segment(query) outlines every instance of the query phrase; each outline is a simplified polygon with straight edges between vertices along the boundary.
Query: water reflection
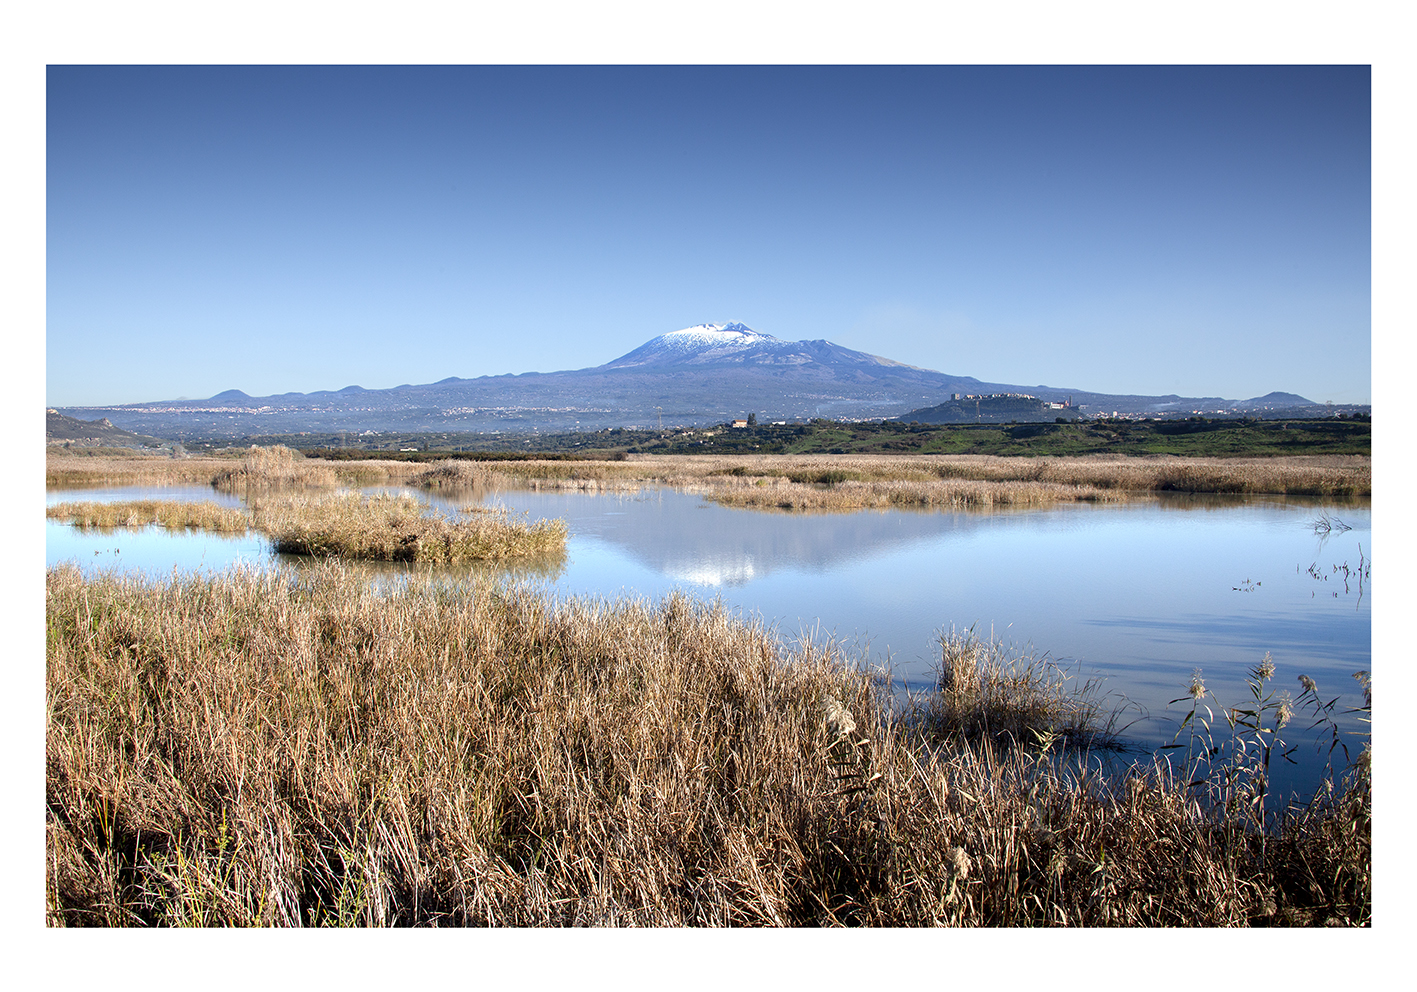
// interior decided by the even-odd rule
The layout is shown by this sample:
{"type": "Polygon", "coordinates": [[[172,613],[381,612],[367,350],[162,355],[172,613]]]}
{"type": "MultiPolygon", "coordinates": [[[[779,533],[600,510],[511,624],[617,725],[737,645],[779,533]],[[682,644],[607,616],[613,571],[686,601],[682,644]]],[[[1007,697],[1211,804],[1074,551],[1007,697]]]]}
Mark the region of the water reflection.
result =
{"type": "MultiPolygon", "coordinates": [[[[1246,701],[1245,673],[1268,651],[1279,668],[1274,685],[1298,695],[1298,675],[1307,675],[1347,707],[1361,704],[1351,673],[1371,668],[1370,511],[1367,506],[1335,506],[1303,499],[1177,496],[1120,505],[1073,505],[1000,513],[878,510],[813,515],[737,510],[710,504],[697,494],[650,489],[634,493],[528,492],[415,494],[439,512],[457,514],[472,501],[497,502],[532,519],[562,517],[571,531],[565,558],[438,571],[452,580],[475,575],[513,575],[560,595],[614,596],[625,593],[656,599],[676,588],[719,599],[732,608],[767,619],[787,640],[803,632],[835,637],[870,664],[888,667],[900,688],[922,688],[932,682],[941,630],[971,628],[1022,648],[1032,647],[1085,678],[1097,673],[1145,714],[1127,733],[1142,746],[1169,743],[1183,711],[1169,706],[1199,667],[1221,706],[1246,701]],[[1326,513],[1345,524],[1316,535],[1313,522],[1326,513]],[[1360,588],[1353,571],[1361,561],[1364,578],[1360,588]]],[[[301,570],[304,560],[273,555],[264,537],[228,538],[149,531],[97,535],[50,523],[48,561],[76,559],[93,568],[113,563],[166,577],[174,566],[218,571],[234,561],[301,570]]],[[[1312,781],[1316,761],[1304,744],[1302,767],[1275,769],[1275,787],[1282,790],[1312,781]]],[[[141,498],[153,490],[50,494],[50,500],[83,498],[141,498]]],[[[366,564],[371,576],[398,577],[418,566],[366,564]]],[[[190,487],[167,498],[220,498],[206,487],[190,487]]]]}

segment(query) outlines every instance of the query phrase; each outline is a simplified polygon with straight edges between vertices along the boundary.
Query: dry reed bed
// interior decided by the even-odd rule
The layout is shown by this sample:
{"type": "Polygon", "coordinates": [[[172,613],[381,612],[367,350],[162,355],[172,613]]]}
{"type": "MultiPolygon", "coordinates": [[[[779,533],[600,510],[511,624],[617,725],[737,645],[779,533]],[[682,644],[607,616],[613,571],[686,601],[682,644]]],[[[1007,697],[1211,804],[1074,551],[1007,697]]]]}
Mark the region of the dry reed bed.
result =
{"type": "Polygon", "coordinates": [[[1040,506],[1072,501],[1119,502],[1128,497],[1123,491],[1057,483],[1014,481],[991,482],[971,480],[947,479],[928,482],[886,482],[846,481],[825,486],[774,479],[754,488],[743,485],[717,486],[707,491],[707,498],[722,505],[742,508],[841,511],[865,508],[918,507],[975,508],[1040,506]]]}
{"type": "Polygon", "coordinates": [[[84,456],[58,452],[50,449],[46,458],[46,487],[52,489],[80,488],[108,485],[123,486],[208,485],[219,472],[230,468],[230,459],[208,457],[176,458],[135,453],[120,455],[84,456]]]}
{"type": "Polygon", "coordinates": [[[322,557],[338,557],[391,562],[416,562],[446,565],[515,558],[564,556],[567,530],[563,520],[528,521],[514,518],[504,509],[469,508],[466,519],[456,520],[427,515],[425,506],[410,496],[378,496],[367,498],[354,493],[314,497],[285,495],[252,497],[252,512],[205,503],[155,500],[65,503],[47,508],[47,517],[103,529],[144,527],[156,523],[169,529],[198,529],[222,533],[244,533],[253,527],[269,536],[278,552],[322,557]]]}
{"type": "Polygon", "coordinates": [[[974,742],[987,739],[1103,749],[1118,747],[1123,709],[1105,713],[1100,678],[1079,679],[1045,658],[1028,653],[1010,653],[999,640],[982,640],[971,631],[961,632],[953,629],[940,637],[941,657],[935,691],[925,698],[914,717],[937,735],[950,735],[974,742]]]}
{"type": "Polygon", "coordinates": [[[337,494],[320,497],[278,497],[259,500],[254,511],[257,526],[273,538],[276,551],[303,555],[444,564],[534,556],[564,555],[567,529],[563,519],[528,521],[513,518],[507,510],[468,510],[465,519],[453,520],[427,514],[425,505],[409,496],[362,497],[357,494],[337,494]]]}
{"type": "Polygon", "coordinates": [[[384,594],[334,565],[302,576],[244,573],[152,583],[118,575],[87,581],[72,567],[47,573],[47,887],[50,924],[955,925],[1242,925],[1248,922],[1368,922],[1368,793],[1362,767],[1350,790],[1287,819],[1263,848],[1245,822],[1207,811],[1163,773],[1108,779],[1065,758],[926,740],[890,717],[876,685],[827,648],[807,645],[787,654],[763,627],[675,595],[661,603],[553,601],[526,592],[416,578],[384,594]],[[852,733],[833,699],[856,717],[852,733]]]}
{"type": "Polygon", "coordinates": [[[251,523],[245,510],[221,506],[211,501],[194,502],[149,500],[107,502],[66,502],[46,507],[46,517],[71,523],[79,527],[107,530],[140,527],[157,524],[169,530],[192,529],[224,533],[246,533],[251,523]]]}
{"type": "Polygon", "coordinates": [[[1033,458],[972,455],[942,456],[855,455],[629,456],[626,460],[489,462],[457,460],[429,463],[389,461],[330,462],[305,458],[281,446],[249,449],[239,460],[208,458],[178,459],[141,455],[126,457],[83,457],[49,452],[46,483],[52,488],[107,484],[154,484],[208,483],[232,492],[264,487],[316,487],[406,484],[430,488],[525,487],[596,491],[636,489],[649,484],[704,490],[733,505],[812,507],[824,504],[812,494],[824,482],[842,490],[829,501],[835,506],[1028,504],[1076,499],[1116,499],[1162,491],[1305,495],[1341,499],[1371,498],[1371,459],[1363,456],[1285,456],[1260,458],[1086,457],[1033,458]],[[994,497],[980,497],[988,486],[1011,485],[994,497]],[[748,488],[774,488],[772,496],[748,495],[748,488]]]}
{"type": "Polygon", "coordinates": [[[429,486],[524,486],[535,489],[620,492],[654,484],[699,491],[723,505],[760,508],[831,509],[901,506],[1025,506],[1077,500],[1113,502],[1164,491],[1243,494],[1307,495],[1339,499],[1371,498],[1371,459],[1358,456],[1306,456],[1242,459],[1158,457],[1152,458],[1011,458],[996,456],[839,456],[832,455],[638,456],[622,461],[480,463],[441,462],[409,482],[429,486]]]}

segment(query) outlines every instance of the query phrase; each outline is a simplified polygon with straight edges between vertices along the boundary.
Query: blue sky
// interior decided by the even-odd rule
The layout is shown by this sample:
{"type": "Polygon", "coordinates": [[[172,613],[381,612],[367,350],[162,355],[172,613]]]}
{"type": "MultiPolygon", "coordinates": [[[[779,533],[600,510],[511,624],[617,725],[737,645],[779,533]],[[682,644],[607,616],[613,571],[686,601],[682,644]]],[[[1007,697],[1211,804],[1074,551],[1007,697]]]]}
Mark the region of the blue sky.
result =
{"type": "Polygon", "coordinates": [[[1371,396],[1370,81],[1367,67],[718,67],[49,67],[47,82],[47,405],[101,405],[242,390],[255,395],[601,365],[658,334],[699,323],[737,320],[783,339],[819,338],[955,375],[1104,391],[1245,398],[1283,389],[1320,401],[1368,402],[1371,396]]]}

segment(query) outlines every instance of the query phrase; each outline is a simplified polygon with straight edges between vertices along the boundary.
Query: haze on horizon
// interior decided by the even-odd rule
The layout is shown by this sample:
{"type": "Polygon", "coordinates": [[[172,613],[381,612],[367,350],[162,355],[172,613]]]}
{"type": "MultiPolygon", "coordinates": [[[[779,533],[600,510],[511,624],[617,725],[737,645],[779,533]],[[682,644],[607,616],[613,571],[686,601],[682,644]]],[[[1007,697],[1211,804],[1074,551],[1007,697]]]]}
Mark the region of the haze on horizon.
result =
{"type": "Polygon", "coordinates": [[[1369,67],[48,67],[46,405],[92,406],[211,395],[235,387],[253,396],[599,366],[661,334],[698,324],[737,321],[784,340],[819,339],[957,376],[1100,391],[1248,399],[1277,389],[1344,404],[1371,402],[1370,77],[1369,67]]]}

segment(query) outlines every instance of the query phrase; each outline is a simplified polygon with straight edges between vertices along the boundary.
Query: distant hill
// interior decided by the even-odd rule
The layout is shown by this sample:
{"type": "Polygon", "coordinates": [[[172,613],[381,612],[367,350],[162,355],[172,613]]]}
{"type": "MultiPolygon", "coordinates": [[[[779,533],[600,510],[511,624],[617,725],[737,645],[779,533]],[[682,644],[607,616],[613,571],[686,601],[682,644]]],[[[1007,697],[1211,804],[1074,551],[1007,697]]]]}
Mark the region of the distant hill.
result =
{"type": "Polygon", "coordinates": [[[159,438],[137,434],[114,426],[107,418],[85,421],[64,415],[52,408],[46,410],[46,439],[48,443],[62,443],[98,446],[146,447],[164,444],[159,438]]]}
{"type": "Polygon", "coordinates": [[[1244,410],[1272,410],[1287,409],[1299,407],[1316,407],[1320,405],[1299,395],[1285,392],[1271,392],[1264,396],[1237,402],[1236,409],[1244,410]]]}
{"type": "Polygon", "coordinates": [[[1158,416],[1240,409],[1230,400],[1173,396],[1119,396],[1058,387],[992,383],[921,368],[820,340],[785,341],[738,323],[700,325],[664,334],[601,366],[571,371],[443,379],[435,383],[369,390],[353,384],[340,390],[253,397],[234,387],[206,400],[179,400],[96,408],[62,408],[74,416],[98,413],[127,430],[180,439],[212,439],[301,432],[436,431],[523,433],[642,426],[688,426],[720,423],[755,413],[761,423],[817,419],[893,419],[952,402],[954,395],[1028,394],[1043,412],[1012,417],[1040,416],[1051,420],[1042,404],[1071,402],[1070,416],[1144,412],[1158,416]]]}

